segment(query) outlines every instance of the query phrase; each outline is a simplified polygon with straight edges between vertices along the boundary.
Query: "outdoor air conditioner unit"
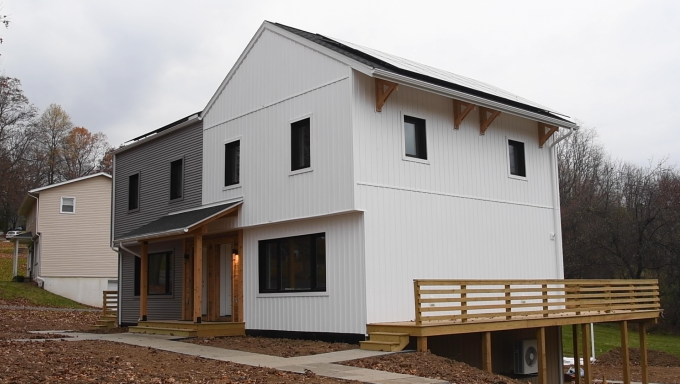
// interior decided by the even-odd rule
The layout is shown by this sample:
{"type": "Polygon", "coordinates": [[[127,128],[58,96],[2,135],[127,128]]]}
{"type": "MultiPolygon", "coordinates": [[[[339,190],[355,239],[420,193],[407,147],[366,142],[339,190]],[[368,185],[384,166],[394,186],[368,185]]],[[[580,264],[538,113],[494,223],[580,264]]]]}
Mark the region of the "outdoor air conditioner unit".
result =
{"type": "Polygon", "coordinates": [[[533,374],[538,373],[538,362],[537,339],[527,339],[525,340],[515,341],[513,350],[514,364],[514,370],[515,374],[533,374]]]}

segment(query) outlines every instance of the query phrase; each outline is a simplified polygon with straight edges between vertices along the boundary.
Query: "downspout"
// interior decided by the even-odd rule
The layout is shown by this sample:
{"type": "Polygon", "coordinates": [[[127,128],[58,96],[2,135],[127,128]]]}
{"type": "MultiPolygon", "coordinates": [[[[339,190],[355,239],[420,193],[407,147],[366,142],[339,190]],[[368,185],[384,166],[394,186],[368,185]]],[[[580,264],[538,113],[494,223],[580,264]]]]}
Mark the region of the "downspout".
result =
{"type": "Polygon", "coordinates": [[[554,228],[555,232],[552,236],[555,242],[556,270],[556,279],[564,279],[564,267],[562,241],[560,204],[559,189],[559,182],[557,166],[557,150],[554,149],[558,143],[567,138],[580,128],[578,125],[574,128],[566,128],[570,131],[565,135],[561,136],[550,144],[549,148],[551,151],[550,157],[551,175],[551,185],[553,200],[553,212],[554,228]]]}

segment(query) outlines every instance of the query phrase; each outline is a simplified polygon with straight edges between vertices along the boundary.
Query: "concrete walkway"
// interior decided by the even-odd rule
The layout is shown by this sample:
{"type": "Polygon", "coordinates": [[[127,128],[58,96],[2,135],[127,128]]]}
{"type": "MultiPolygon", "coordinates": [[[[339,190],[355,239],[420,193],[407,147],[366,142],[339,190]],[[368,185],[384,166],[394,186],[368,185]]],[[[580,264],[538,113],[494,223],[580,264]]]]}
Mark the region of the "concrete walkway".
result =
{"type": "MultiPolygon", "coordinates": [[[[367,351],[359,349],[349,350],[315,355],[286,358],[214,347],[178,342],[179,337],[169,336],[125,333],[111,334],[96,334],[68,332],[69,338],[57,339],[66,341],[97,340],[109,341],[145,347],[209,359],[232,362],[257,367],[267,367],[289,372],[304,373],[308,370],[320,376],[378,384],[420,384],[449,383],[442,380],[436,380],[415,376],[333,364],[337,362],[383,355],[390,352],[367,351]]],[[[59,331],[40,331],[35,333],[65,334],[59,331]]],[[[43,341],[43,339],[24,339],[24,341],[43,341]]]]}

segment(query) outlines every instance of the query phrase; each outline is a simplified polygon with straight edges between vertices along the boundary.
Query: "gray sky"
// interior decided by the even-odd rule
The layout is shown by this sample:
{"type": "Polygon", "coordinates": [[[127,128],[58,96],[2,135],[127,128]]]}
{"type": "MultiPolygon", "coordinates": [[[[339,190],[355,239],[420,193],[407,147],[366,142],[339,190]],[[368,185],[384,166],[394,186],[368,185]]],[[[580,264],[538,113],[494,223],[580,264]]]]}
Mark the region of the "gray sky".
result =
{"type": "Polygon", "coordinates": [[[253,1],[174,1],[4,0],[1,13],[10,15],[11,27],[0,31],[5,42],[0,46],[0,68],[5,75],[21,79],[25,94],[42,111],[51,103],[58,103],[70,114],[74,124],[107,134],[110,144],[116,145],[203,109],[246,45],[265,19],[380,50],[494,85],[583,121],[588,126],[597,128],[602,144],[614,157],[641,164],[668,156],[672,164],[680,164],[680,31],[680,1],[522,1],[253,1]]]}

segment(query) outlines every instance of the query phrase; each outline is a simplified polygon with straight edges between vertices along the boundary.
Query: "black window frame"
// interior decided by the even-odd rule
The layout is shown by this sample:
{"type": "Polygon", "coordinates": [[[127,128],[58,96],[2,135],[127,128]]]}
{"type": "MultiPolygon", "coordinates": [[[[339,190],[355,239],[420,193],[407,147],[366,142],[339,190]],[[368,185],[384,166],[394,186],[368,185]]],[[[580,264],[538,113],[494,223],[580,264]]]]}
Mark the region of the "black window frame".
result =
{"type": "MultiPolygon", "coordinates": [[[[173,253],[169,251],[163,252],[156,252],[148,254],[149,262],[147,270],[147,296],[170,296],[173,294],[174,276],[174,262],[173,253]],[[151,284],[151,257],[162,256],[167,257],[166,265],[169,265],[165,272],[165,291],[162,293],[154,293],[150,292],[151,284]]],[[[141,257],[134,256],[134,275],[133,296],[137,297],[140,296],[141,288],[141,257]]]]}
{"type": "Polygon", "coordinates": [[[138,211],[140,208],[140,198],[141,172],[136,173],[128,176],[128,211],[138,211]],[[133,185],[133,179],[136,179],[136,181],[133,185]]]}
{"type": "Polygon", "coordinates": [[[291,123],[291,172],[303,169],[311,168],[311,118],[309,117],[291,123]]]}
{"type": "MultiPolygon", "coordinates": [[[[327,292],[327,260],[326,233],[310,234],[273,239],[261,240],[258,243],[258,277],[259,293],[263,294],[274,293],[327,292]],[[307,265],[309,276],[309,288],[287,288],[283,286],[284,282],[283,263],[282,245],[288,241],[295,240],[304,240],[306,237],[309,242],[308,246],[310,251],[309,265],[307,265]],[[276,288],[267,288],[268,276],[272,269],[268,269],[267,250],[269,245],[274,245],[275,253],[276,271],[275,282],[276,288]],[[323,255],[320,255],[317,247],[319,239],[323,239],[323,255]]],[[[297,285],[297,279],[293,286],[297,285]]],[[[290,274],[288,277],[290,282],[290,274]]]]}
{"type": "Polygon", "coordinates": [[[403,138],[404,136],[404,156],[416,159],[427,160],[427,144],[426,123],[425,119],[404,115],[403,138]],[[408,123],[414,125],[415,129],[414,135],[415,145],[415,153],[408,153],[408,138],[406,134],[406,124],[408,123]]]}
{"type": "Polygon", "coordinates": [[[509,171],[510,175],[518,177],[526,177],[526,166],[525,147],[524,143],[519,141],[508,139],[508,161],[509,171]]]}
{"type": "Polygon", "coordinates": [[[183,199],[184,195],[184,158],[180,158],[170,162],[170,181],[169,185],[170,187],[170,201],[174,201],[183,199]]]}
{"type": "Polygon", "coordinates": [[[238,139],[225,144],[225,163],[224,186],[226,187],[240,184],[240,139],[238,139]]]}

